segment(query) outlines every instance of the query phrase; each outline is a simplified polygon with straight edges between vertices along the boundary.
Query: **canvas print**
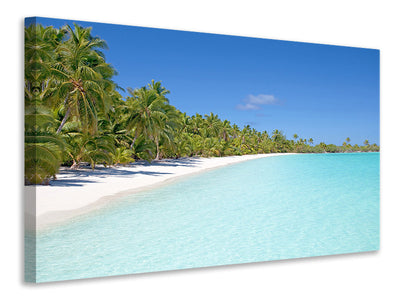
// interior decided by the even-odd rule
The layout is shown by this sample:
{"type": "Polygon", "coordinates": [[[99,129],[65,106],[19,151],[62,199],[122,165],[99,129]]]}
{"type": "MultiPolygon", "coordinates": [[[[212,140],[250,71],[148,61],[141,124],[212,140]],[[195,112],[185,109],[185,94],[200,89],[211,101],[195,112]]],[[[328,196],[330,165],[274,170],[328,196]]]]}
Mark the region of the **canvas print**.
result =
{"type": "Polygon", "coordinates": [[[25,125],[24,129],[25,143],[25,280],[29,282],[46,282],[259,262],[379,250],[380,137],[379,132],[379,50],[129,26],[35,17],[25,19],[25,125]]]}

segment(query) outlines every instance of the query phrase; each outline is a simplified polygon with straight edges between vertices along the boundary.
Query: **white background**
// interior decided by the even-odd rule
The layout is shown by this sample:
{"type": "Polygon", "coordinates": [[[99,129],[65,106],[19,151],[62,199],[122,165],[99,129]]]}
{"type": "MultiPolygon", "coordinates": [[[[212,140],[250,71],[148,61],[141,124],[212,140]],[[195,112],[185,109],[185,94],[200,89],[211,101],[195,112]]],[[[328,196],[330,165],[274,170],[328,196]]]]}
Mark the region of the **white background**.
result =
{"type": "Polygon", "coordinates": [[[400,299],[399,283],[400,251],[399,158],[395,156],[400,147],[399,141],[400,59],[400,19],[396,1],[277,1],[270,3],[263,1],[201,1],[193,3],[187,1],[133,1],[36,1],[13,1],[2,5],[1,32],[1,119],[1,150],[0,171],[2,188],[1,207],[1,258],[0,299],[117,299],[121,298],[142,299],[172,298],[177,299],[252,299],[256,298],[283,299],[400,299]],[[381,226],[381,250],[376,253],[357,254],[201,269],[158,273],[35,285],[23,284],[22,208],[23,138],[22,134],[23,96],[23,17],[40,16],[206,32],[363,47],[381,49],[381,226]]]}

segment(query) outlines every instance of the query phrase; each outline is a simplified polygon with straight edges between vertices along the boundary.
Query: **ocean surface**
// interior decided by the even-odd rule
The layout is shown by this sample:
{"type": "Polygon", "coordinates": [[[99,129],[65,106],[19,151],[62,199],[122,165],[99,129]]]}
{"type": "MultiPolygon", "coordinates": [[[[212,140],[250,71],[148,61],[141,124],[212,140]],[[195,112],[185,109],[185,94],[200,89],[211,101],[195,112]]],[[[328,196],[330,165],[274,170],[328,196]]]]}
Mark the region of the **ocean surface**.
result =
{"type": "MultiPolygon", "coordinates": [[[[379,250],[379,196],[380,192],[379,153],[346,154],[309,154],[268,157],[235,164],[184,178],[154,189],[123,197],[114,203],[89,215],[76,218],[72,221],[39,233],[36,238],[36,282],[42,282],[202,267],[255,262],[379,250]]],[[[35,280],[34,266],[27,261],[27,280],[35,280]]],[[[28,234],[25,238],[27,247],[33,255],[34,238],[28,234]]]]}

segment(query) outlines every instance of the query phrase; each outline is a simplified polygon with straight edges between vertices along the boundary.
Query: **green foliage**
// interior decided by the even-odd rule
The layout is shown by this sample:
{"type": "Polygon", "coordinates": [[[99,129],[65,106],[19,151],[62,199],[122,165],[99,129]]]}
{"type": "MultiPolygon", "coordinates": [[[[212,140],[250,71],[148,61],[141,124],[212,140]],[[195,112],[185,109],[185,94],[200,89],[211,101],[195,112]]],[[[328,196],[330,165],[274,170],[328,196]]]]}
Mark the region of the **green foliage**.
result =
{"type": "Polygon", "coordinates": [[[288,152],[307,153],[329,153],[363,151],[379,151],[379,146],[366,140],[363,146],[356,145],[352,146],[348,137],[342,146],[322,143],[315,145],[312,138],[300,138],[298,134],[294,134],[292,139],[287,139],[284,133],[277,129],[269,134],[267,131],[259,132],[248,125],[242,128],[227,120],[223,120],[213,113],[189,116],[172,106],[167,96],[170,92],[158,81],[153,80],[146,86],[134,89],[128,88],[129,96],[124,99],[118,92],[119,87],[111,80],[116,71],[106,60],[102,50],[107,48],[106,42],[100,38],[91,36],[91,28],[65,26],[59,29],[37,25],[33,25],[25,29],[25,179],[28,184],[46,184],[58,171],[60,164],[69,165],[73,168],[79,168],[82,163],[89,163],[94,169],[98,163],[107,166],[132,163],[136,160],[146,160],[150,162],[155,159],[200,156],[204,157],[288,152]]]}
{"type": "Polygon", "coordinates": [[[61,161],[65,156],[64,150],[66,141],[73,142],[67,145],[68,154],[79,153],[77,158],[88,160],[93,166],[98,162],[111,163],[110,149],[115,146],[104,142],[104,137],[93,138],[97,133],[98,113],[106,112],[111,107],[112,97],[115,93],[115,85],[110,79],[115,73],[111,66],[105,63],[104,56],[98,49],[105,47],[105,42],[90,35],[91,28],[82,28],[75,25],[74,29],[68,26],[58,29],[51,27],[45,28],[41,25],[32,25],[25,29],[25,179],[27,183],[35,184],[48,183],[49,179],[57,173],[61,161]],[[83,148],[78,148],[71,151],[75,142],[71,137],[80,133],[91,134],[92,140],[88,141],[83,148]],[[69,138],[65,140],[65,133],[69,138]]]}
{"type": "Polygon", "coordinates": [[[116,149],[114,154],[112,154],[112,158],[114,166],[115,165],[125,165],[135,161],[132,157],[133,156],[133,152],[131,149],[127,149],[122,147],[116,149]]]}
{"type": "Polygon", "coordinates": [[[141,159],[150,162],[154,159],[156,148],[154,144],[151,140],[147,140],[144,136],[140,136],[136,141],[134,145],[131,150],[133,151],[133,157],[137,159],[141,159]]]}
{"type": "Polygon", "coordinates": [[[64,141],[50,129],[54,123],[52,116],[46,108],[39,106],[26,107],[25,122],[25,184],[48,184],[50,178],[55,176],[59,169],[65,145],[64,141]]]}
{"type": "Polygon", "coordinates": [[[51,69],[53,76],[58,83],[57,93],[59,104],[65,106],[65,115],[57,131],[61,132],[63,126],[70,116],[75,116],[81,124],[81,130],[92,134],[96,133],[97,129],[98,112],[107,112],[112,105],[112,99],[111,95],[115,88],[115,84],[111,81],[111,77],[117,72],[110,65],[105,62],[104,55],[99,49],[107,48],[105,41],[99,38],[91,36],[91,28],[82,28],[75,24],[74,29],[67,25],[64,29],[68,38],[55,49],[56,58],[52,64],[51,69]]]}
{"type": "Polygon", "coordinates": [[[85,133],[79,133],[77,134],[66,135],[65,139],[67,143],[67,155],[71,158],[73,163],[71,168],[78,168],[81,162],[89,162],[94,170],[96,164],[113,165],[113,156],[115,149],[113,139],[109,136],[93,136],[89,134],[85,133]]]}

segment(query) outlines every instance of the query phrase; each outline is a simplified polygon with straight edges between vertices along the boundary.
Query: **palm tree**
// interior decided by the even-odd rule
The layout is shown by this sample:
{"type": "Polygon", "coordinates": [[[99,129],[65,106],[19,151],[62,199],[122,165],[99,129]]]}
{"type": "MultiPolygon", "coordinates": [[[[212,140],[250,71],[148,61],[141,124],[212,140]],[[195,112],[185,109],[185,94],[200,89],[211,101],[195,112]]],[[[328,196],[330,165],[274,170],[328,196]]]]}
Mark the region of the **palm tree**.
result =
{"type": "Polygon", "coordinates": [[[117,148],[118,147],[129,148],[131,141],[131,139],[128,134],[127,125],[126,107],[125,102],[121,98],[123,97],[116,91],[115,94],[112,98],[113,98],[113,107],[109,110],[107,114],[102,113],[98,114],[98,129],[101,133],[112,137],[117,148]]]}
{"type": "Polygon", "coordinates": [[[318,145],[322,148],[320,149],[323,149],[324,152],[326,152],[327,146],[324,142],[322,142],[318,145]]]}
{"type": "Polygon", "coordinates": [[[220,131],[222,135],[222,139],[226,142],[228,141],[232,131],[232,128],[230,124],[230,121],[226,120],[224,120],[220,126],[220,131]]]}
{"type": "Polygon", "coordinates": [[[185,156],[191,156],[193,152],[193,146],[192,148],[193,143],[192,138],[190,134],[185,132],[181,132],[177,140],[175,142],[175,157],[177,158],[185,156]]]}
{"type": "Polygon", "coordinates": [[[240,131],[239,132],[238,141],[239,139],[239,144],[238,149],[241,156],[243,153],[243,144],[247,143],[246,142],[246,137],[247,137],[249,133],[250,127],[251,126],[247,125],[240,131]]]}
{"type": "Polygon", "coordinates": [[[212,112],[208,115],[205,115],[204,130],[204,136],[209,137],[216,137],[219,135],[221,128],[221,121],[218,117],[218,115],[214,114],[212,112]]]}
{"type": "Polygon", "coordinates": [[[63,105],[66,109],[65,114],[57,131],[59,134],[71,115],[77,117],[81,124],[83,130],[92,134],[96,132],[97,128],[97,111],[106,112],[110,107],[112,102],[110,93],[117,87],[110,79],[116,72],[110,65],[105,62],[104,55],[99,49],[103,49],[107,47],[105,41],[99,38],[95,38],[91,36],[91,28],[83,28],[75,24],[73,30],[68,24],[65,28],[69,36],[68,40],[60,44],[57,48],[57,60],[52,69],[53,75],[59,81],[58,94],[60,101],[59,105],[63,105]]]}
{"type": "Polygon", "coordinates": [[[213,137],[207,137],[209,138],[205,138],[203,146],[204,147],[203,152],[206,157],[213,156],[221,156],[221,145],[218,140],[217,138],[213,137]]]}
{"type": "Polygon", "coordinates": [[[129,150],[133,152],[133,157],[138,159],[142,159],[147,161],[150,162],[153,160],[154,156],[155,149],[155,145],[152,143],[148,143],[147,139],[142,135],[137,138],[137,139],[132,149],[129,150]]]}
{"type": "Polygon", "coordinates": [[[122,165],[129,164],[129,163],[134,161],[134,159],[132,157],[132,150],[124,148],[125,147],[120,147],[114,150],[116,151],[111,155],[113,160],[113,164],[116,165],[120,164],[122,165]]]}
{"type": "Polygon", "coordinates": [[[234,139],[238,137],[240,133],[240,129],[238,125],[237,124],[233,124],[232,129],[232,135],[234,139]]]}
{"type": "Polygon", "coordinates": [[[372,145],[366,140],[363,147],[351,146],[349,137],[341,146],[321,144],[313,147],[313,139],[300,139],[297,133],[293,135],[294,140],[287,140],[282,131],[275,130],[270,137],[266,131],[260,132],[248,125],[242,129],[226,120],[221,120],[214,112],[207,115],[196,114],[190,117],[170,105],[167,96],[169,92],[160,81],[153,80],[144,87],[137,89],[128,89],[129,95],[124,101],[117,91],[118,87],[111,79],[117,73],[106,61],[101,50],[107,47],[104,40],[91,36],[91,29],[77,26],[66,26],[59,29],[37,25],[33,25],[25,29],[25,120],[26,182],[31,183],[45,183],[56,174],[61,163],[72,163],[75,168],[83,161],[91,163],[92,167],[99,163],[112,164],[127,163],[136,158],[145,159],[149,161],[163,157],[175,157],[199,155],[206,156],[240,155],[244,154],[294,151],[299,152],[318,152],[369,151],[379,151],[379,145],[372,145]]]}
{"type": "Polygon", "coordinates": [[[274,147],[276,152],[280,152],[282,151],[285,138],[283,135],[283,133],[277,129],[275,129],[272,133],[272,139],[274,143],[274,147]]]}
{"type": "Polygon", "coordinates": [[[156,144],[156,158],[157,160],[161,158],[160,154],[163,152],[159,150],[162,148],[166,151],[175,152],[176,146],[175,140],[175,136],[179,131],[181,127],[179,112],[175,107],[165,103],[164,107],[165,117],[164,121],[159,129],[157,136],[156,134],[154,140],[156,144]]]}
{"type": "Polygon", "coordinates": [[[189,116],[185,113],[181,113],[180,116],[180,125],[181,123],[180,130],[181,128],[180,133],[184,133],[183,132],[187,133],[189,129],[191,120],[189,116]]]}
{"type": "Polygon", "coordinates": [[[197,113],[193,116],[191,118],[191,132],[195,134],[201,134],[201,130],[204,126],[204,121],[203,116],[197,113]]]}
{"type": "Polygon", "coordinates": [[[159,159],[160,150],[159,148],[160,136],[166,126],[166,122],[168,118],[166,111],[166,105],[168,104],[168,100],[164,96],[159,94],[157,90],[144,87],[134,90],[128,88],[128,92],[132,95],[128,97],[126,103],[129,115],[127,123],[127,130],[134,130],[134,137],[130,147],[133,148],[135,142],[139,136],[143,134],[146,137],[154,141],[157,149],[156,159],[159,159]]]}
{"type": "Polygon", "coordinates": [[[68,145],[67,150],[68,155],[72,160],[73,163],[71,167],[73,169],[79,168],[80,162],[89,162],[93,170],[97,163],[102,163],[105,165],[112,165],[113,159],[113,153],[115,156],[115,148],[112,137],[104,135],[94,136],[88,133],[77,133],[79,134],[67,135],[66,137],[68,145]]]}
{"type": "Polygon", "coordinates": [[[148,84],[148,89],[151,90],[155,91],[156,94],[161,97],[168,103],[169,103],[169,100],[164,96],[170,93],[171,92],[164,87],[163,88],[161,81],[154,82],[156,81],[154,79],[150,81],[152,82],[148,84]]]}

